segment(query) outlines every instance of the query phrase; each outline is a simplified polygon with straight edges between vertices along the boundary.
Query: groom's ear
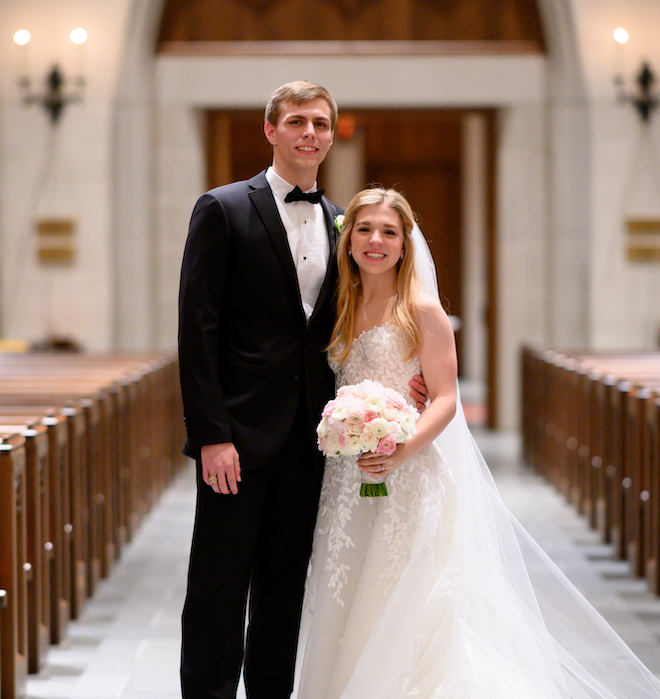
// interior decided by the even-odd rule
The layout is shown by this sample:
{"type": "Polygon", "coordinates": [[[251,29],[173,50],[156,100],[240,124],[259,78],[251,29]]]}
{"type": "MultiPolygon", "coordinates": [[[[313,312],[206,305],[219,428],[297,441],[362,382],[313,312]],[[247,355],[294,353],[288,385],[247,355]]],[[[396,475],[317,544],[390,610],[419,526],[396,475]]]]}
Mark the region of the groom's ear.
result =
{"type": "Polygon", "coordinates": [[[269,122],[264,122],[264,133],[266,138],[271,145],[275,146],[277,141],[276,136],[276,128],[269,122]]]}

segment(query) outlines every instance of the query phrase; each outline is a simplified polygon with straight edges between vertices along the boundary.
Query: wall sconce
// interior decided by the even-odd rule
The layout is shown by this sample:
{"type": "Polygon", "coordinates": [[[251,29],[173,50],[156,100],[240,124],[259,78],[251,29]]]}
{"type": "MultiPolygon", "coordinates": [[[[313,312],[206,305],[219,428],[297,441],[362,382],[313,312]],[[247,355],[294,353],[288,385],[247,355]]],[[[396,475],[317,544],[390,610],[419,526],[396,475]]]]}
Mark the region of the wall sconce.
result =
{"type": "MultiPolygon", "coordinates": [[[[656,79],[650,65],[647,61],[643,61],[635,80],[637,87],[636,93],[628,93],[625,88],[625,80],[623,76],[623,61],[620,60],[614,78],[617,100],[622,104],[628,103],[633,105],[637,110],[642,120],[648,122],[653,111],[658,106],[658,98],[651,92],[656,79]]],[[[623,46],[629,39],[628,32],[622,28],[616,28],[613,33],[620,59],[622,59],[623,46]]]]}
{"type": "MultiPolygon", "coordinates": [[[[58,65],[54,65],[45,77],[45,89],[42,93],[32,91],[31,81],[26,69],[24,73],[19,79],[19,87],[23,94],[23,104],[27,106],[34,104],[39,104],[48,112],[52,125],[57,123],[63,111],[64,107],[72,103],[82,101],[85,84],[82,63],[82,54],[83,46],[87,39],[87,31],[81,27],[71,31],[70,40],[79,47],[79,58],[78,75],[75,79],[73,90],[65,91],[65,85],[67,81],[58,65]]],[[[30,40],[30,33],[26,30],[19,30],[14,35],[14,42],[21,47],[26,47],[30,40]]]]}

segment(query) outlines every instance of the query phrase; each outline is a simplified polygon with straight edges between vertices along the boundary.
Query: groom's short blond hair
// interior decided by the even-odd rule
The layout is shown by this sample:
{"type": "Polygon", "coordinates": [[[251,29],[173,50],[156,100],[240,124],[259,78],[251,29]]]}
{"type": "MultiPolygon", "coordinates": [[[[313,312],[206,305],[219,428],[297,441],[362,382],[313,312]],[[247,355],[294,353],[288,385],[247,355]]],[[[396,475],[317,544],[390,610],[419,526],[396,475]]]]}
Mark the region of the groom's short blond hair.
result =
{"type": "Polygon", "coordinates": [[[265,111],[265,121],[276,127],[280,114],[280,106],[282,102],[288,101],[298,105],[320,98],[326,101],[330,108],[331,129],[334,130],[338,114],[337,104],[326,88],[311,82],[303,80],[297,80],[278,87],[271,95],[267,103],[265,111]]]}

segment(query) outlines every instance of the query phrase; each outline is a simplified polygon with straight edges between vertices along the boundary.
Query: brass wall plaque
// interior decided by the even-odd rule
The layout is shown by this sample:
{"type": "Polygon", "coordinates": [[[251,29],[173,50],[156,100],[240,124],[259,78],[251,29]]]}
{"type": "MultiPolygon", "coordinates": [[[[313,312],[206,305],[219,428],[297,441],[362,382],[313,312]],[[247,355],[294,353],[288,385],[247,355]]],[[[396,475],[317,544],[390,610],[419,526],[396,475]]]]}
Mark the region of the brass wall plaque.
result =
{"type": "Polygon", "coordinates": [[[629,234],[634,235],[642,234],[647,235],[656,235],[660,236],[660,219],[643,219],[640,218],[636,219],[630,219],[626,221],[627,230],[629,234]]]}
{"type": "Polygon", "coordinates": [[[628,246],[628,260],[635,262],[660,262],[660,246],[651,247],[637,246],[628,246]]]}
{"type": "Polygon", "coordinates": [[[75,256],[75,221],[70,219],[42,219],[37,222],[37,255],[40,263],[50,265],[69,265],[73,263],[75,256]]]}

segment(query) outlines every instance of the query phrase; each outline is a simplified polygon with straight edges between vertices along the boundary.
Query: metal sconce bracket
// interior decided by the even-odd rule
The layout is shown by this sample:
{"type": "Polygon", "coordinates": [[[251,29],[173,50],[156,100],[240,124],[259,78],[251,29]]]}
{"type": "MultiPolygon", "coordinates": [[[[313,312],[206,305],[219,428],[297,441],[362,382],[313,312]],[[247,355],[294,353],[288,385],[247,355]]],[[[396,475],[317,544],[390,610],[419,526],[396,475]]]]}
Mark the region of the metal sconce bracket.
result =
{"type": "Polygon", "coordinates": [[[638,111],[641,118],[644,122],[648,122],[654,109],[658,106],[658,98],[651,92],[656,79],[649,63],[644,61],[636,79],[638,90],[635,94],[626,93],[624,86],[624,78],[620,75],[615,76],[614,81],[617,92],[617,98],[619,102],[632,104],[638,111]]]}
{"type": "Polygon", "coordinates": [[[83,91],[85,83],[84,78],[80,77],[76,80],[76,88],[73,92],[65,93],[64,86],[66,81],[59,67],[55,64],[45,78],[46,88],[42,94],[32,93],[29,78],[25,77],[20,80],[19,85],[24,92],[23,103],[27,105],[39,104],[48,112],[52,125],[57,123],[65,106],[75,102],[81,102],[83,98],[83,91]]]}

